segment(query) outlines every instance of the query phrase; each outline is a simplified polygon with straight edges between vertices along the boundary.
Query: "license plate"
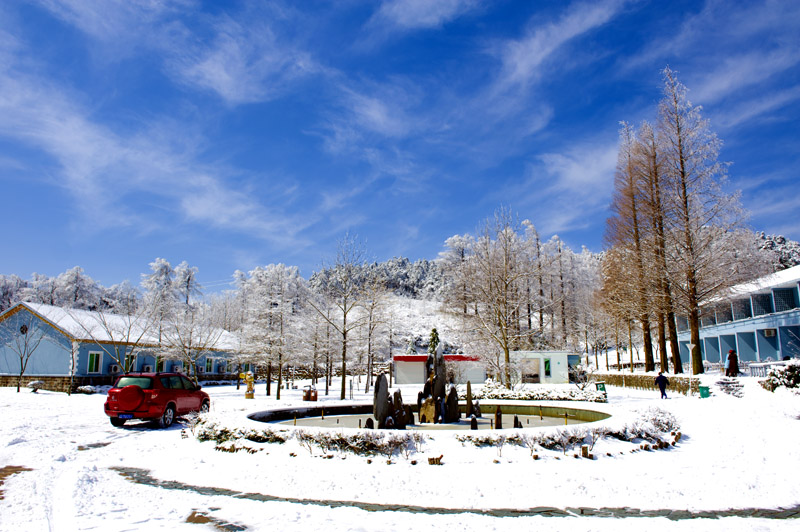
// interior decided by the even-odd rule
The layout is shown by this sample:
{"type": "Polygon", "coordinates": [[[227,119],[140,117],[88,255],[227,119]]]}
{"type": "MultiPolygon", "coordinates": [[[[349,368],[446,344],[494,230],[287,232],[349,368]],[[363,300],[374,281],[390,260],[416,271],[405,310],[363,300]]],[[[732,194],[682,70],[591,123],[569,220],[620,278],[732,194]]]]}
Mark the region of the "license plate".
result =
{"type": "Polygon", "coordinates": [[[130,414],[120,414],[119,413],[118,418],[123,419],[132,419],[134,415],[130,414]]]}

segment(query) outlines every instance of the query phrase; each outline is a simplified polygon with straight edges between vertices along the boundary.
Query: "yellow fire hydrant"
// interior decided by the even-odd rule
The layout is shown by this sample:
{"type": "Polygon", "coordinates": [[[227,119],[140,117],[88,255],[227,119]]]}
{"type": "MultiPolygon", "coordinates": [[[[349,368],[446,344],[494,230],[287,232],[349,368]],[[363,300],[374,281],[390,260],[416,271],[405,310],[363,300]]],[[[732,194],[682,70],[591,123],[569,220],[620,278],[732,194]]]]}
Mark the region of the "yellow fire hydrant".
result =
{"type": "Polygon", "coordinates": [[[249,371],[245,373],[240,373],[239,377],[244,380],[247,386],[245,394],[245,399],[254,399],[254,377],[252,371],[249,371]]]}

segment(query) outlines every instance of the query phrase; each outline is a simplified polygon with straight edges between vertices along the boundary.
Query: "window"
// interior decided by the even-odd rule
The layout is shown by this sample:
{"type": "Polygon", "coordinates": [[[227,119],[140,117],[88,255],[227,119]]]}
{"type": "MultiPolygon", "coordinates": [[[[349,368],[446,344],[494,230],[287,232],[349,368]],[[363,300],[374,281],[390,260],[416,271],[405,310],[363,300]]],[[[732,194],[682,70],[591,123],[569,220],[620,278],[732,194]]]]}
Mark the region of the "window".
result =
{"type": "Polygon", "coordinates": [[[544,369],[545,377],[551,377],[551,359],[545,357],[544,362],[544,369]]]}
{"type": "Polygon", "coordinates": [[[184,389],[188,390],[192,390],[196,389],[194,383],[187,378],[182,376],[181,378],[182,384],[184,389]]]}
{"type": "Polygon", "coordinates": [[[787,289],[773,289],[773,295],[775,303],[775,311],[778,312],[790,310],[797,308],[796,297],[796,292],[794,288],[787,289]]]}
{"type": "Polygon", "coordinates": [[[772,301],[771,294],[755,294],[751,296],[753,307],[753,315],[758,316],[768,314],[773,312],[772,301]]]}
{"type": "Polygon", "coordinates": [[[102,352],[90,352],[88,355],[88,373],[100,373],[101,364],[102,360],[102,352]]]}
{"type": "Polygon", "coordinates": [[[136,355],[129,355],[131,354],[125,356],[124,371],[127,372],[135,371],[136,361],[136,355]]]}
{"type": "Polygon", "coordinates": [[[205,365],[205,373],[213,373],[214,360],[211,358],[206,358],[205,365]]]}
{"type": "Polygon", "coordinates": [[[127,377],[121,377],[115,386],[118,388],[122,388],[126,386],[133,385],[138,386],[143,389],[152,389],[152,379],[148,377],[137,377],[129,376],[127,377]]]}

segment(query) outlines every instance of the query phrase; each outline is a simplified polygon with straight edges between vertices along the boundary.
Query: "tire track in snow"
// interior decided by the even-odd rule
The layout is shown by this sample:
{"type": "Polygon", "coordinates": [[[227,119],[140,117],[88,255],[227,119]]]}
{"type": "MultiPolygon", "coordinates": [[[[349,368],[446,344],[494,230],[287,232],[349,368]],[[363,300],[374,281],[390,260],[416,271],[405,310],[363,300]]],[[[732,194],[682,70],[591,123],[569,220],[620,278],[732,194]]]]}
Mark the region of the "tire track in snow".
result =
{"type": "Polygon", "coordinates": [[[202,495],[215,496],[225,496],[263,502],[280,502],[337,508],[355,508],[370,512],[398,512],[440,515],[470,514],[494,517],[511,517],[532,516],[555,517],[590,517],[629,518],[640,517],[644,518],[663,517],[674,521],[693,519],[717,519],[729,517],[772,519],[800,519],[800,505],[788,508],[754,508],[696,511],[667,509],[645,510],[626,507],[610,508],[568,507],[564,508],[546,507],[537,507],[524,509],[502,508],[492,509],[429,507],[412,505],[371,503],[356,501],[347,501],[282,497],[258,493],[237,491],[224,488],[191,485],[176,481],[167,481],[154,478],[149,470],[129,467],[112,467],[112,469],[128,480],[141,484],[170,490],[191,491],[202,495]]]}

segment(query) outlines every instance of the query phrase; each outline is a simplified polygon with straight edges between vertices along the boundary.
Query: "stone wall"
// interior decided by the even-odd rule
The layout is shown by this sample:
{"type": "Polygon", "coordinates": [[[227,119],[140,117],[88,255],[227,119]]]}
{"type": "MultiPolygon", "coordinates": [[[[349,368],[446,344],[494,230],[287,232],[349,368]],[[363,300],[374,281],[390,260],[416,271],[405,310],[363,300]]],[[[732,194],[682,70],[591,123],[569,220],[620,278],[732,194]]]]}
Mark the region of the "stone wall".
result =
{"type": "MultiPolygon", "coordinates": [[[[27,390],[26,386],[29,382],[36,381],[41,381],[46,384],[40,389],[66,393],[70,390],[70,376],[35,376],[23,375],[21,382],[21,387],[27,390]]],[[[105,375],[107,376],[76,376],[72,378],[72,393],[76,392],[78,387],[87,385],[98,386],[112,386],[118,376],[105,375]]],[[[14,375],[0,375],[0,387],[12,387],[16,388],[18,376],[14,375]]],[[[230,375],[216,374],[204,374],[200,376],[200,381],[209,380],[229,380],[236,377],[230,375]]]]}
{"type": "MultiPolygon", "coordinates": [[[[647,390],[652,390],[657,391],[658,389],[654,383],[655,375],[650,374],[644,375],[640,374],[612,373],[594,373],[592,378],[596,381],[603,381],[608,385],[647,390]]],[[[687,376],[666,375],[669,381],[667,392],[677,392],[687,395],[699,393],[699,378],[687,376]]]]}
{"type": "MultiPolygon", "coordinates": [[[[72,390],[73,394],[79,386],[90,385],[96,386],[109,385],[113,384],[116,377],[112,376],[74,377],[71,380],[69,376],[33,376],[23,375],[21,382],[22,388],[27,389],[26,386],[29,382],[36,381],[42,381],[45,385],[40,389],[67,393],[72,383],[72,390]]],[[[0,387],[12,387],[16,388],[18,376],[8,375],[0,375],[0,387]]]]}

